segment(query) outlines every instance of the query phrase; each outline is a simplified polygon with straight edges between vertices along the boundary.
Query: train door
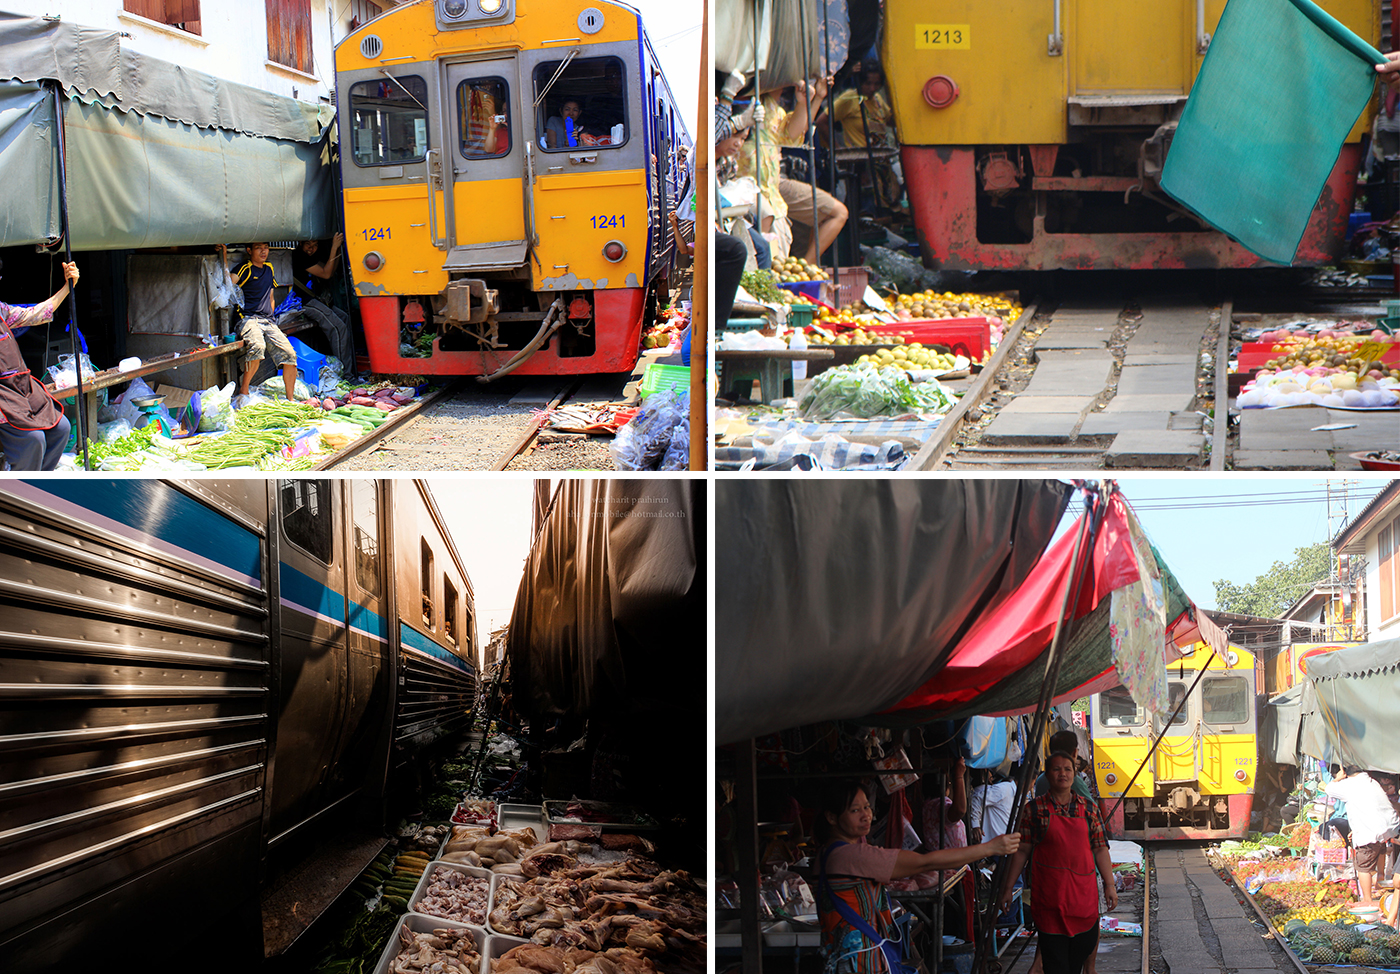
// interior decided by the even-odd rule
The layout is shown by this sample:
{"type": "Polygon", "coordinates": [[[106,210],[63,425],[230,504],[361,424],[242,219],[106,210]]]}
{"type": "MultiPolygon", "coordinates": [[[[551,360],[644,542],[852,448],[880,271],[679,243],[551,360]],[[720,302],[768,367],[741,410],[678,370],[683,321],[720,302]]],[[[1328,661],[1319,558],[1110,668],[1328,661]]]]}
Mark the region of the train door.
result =
{"type": "Polygon", "coordinates": [[[326,730],[343,726],[348,672],[344,562],[337,531],[338,483],[330,480],[297,479],[279,482],[277,552],[280,593],[280,650],[275,677],[279,707],[275,748],[269,769],[270,843],[274,845],[318,814],[335,796],[327,795],[327,778],[339,746],[338,734],[326,730]]]}
{"type": "Polygon", "coordinates": [[[641,288],[645,285],[649,226],[648,160],[645,86],[638,77],[636,42],[598,44],[570,52],[550,50],[528,54],[529,94],[521,102],[535,107],[531,147],[531,213],[536,243],[535,290],[570,290],[596,288],[641,288]]]}
{"type": "Polygon", "coordinates": [[[1106,798],[1116,798],[1124,795],[1130,781],[1133,785],[1125,794],[1130,797],[1152,797],[1154,784],[1153,768],[1150,764],[1137,773],[1147,755],[1153,736],[1145,711],[1134,702],[1126,686],[1119,686],[1099,694],[1091,700],[1094,768],[1100,794],[1106,798]]]}
{"type": "Polygon", "coordinates": [[[342,790],[348,790],[370,781],[382,782],[392,697],[392,669],[389,645],[390,593],[387,588],[381,483],[375,480],[361,479],[343,482],[342,488],[348,495],[346,576],[348,599],[348,676],[345,715],[347,732],[343,739],[334,766],[343,777],[342,790]]]}
{"type": "Polygon", "coordinates": [[[1250,790],[1255,772],[1256,745],[1254,697],[1249,676],[1241,670],[1228,670],[1209,674],[1202,681],[1201,693],[1203,741],[1200,778],[1202,790],[1210,795],[1241,793],[1250,790]]]}
{"type": "Polygon", "coordinates": [[[1076,0],[1074,25],[1065,35],[1065,51],[1070,60],[1070,103],[1081,99],[1090,104],[1110,104],[1160,103],[1164,100],[1186,100],[1196,62],[1194,49],[1185,40],[1195,36],[1194,30],[1184,29],[1188,23],[1194,26],[1197,4],[1182,0],[1144,4],[1125,4],[1117,0],[1076,0]],[[1178,43],[1164,42],[1163,38],[1182,40],[1178,43]]]}
{"type": "Polygon", "coordinates": [[[522,111],[515,56],[446,64],[440,115],[442,124],[442,167],[449,189],[447,238],[450,245],[446,265],[449,271],[474,272],[509,269],[525,265],[527,252],[523,191],[525,139],[528,134],[528,108],[522,111]]]}
{"type": "Polygon", "coordinates": [[[1170,724],[1162,738],[1155,755],[1154,768],[1158,782],[1193,781],[1197,780],[1196,751],[1197,701],[1189,698],[1177,709],[1195,677],[1194,673],[1181,679],[1168,679],[1169,696],[1166,713],[1154,715],[1155,732],[1159,733],[1170,716],[1170,724]]]}

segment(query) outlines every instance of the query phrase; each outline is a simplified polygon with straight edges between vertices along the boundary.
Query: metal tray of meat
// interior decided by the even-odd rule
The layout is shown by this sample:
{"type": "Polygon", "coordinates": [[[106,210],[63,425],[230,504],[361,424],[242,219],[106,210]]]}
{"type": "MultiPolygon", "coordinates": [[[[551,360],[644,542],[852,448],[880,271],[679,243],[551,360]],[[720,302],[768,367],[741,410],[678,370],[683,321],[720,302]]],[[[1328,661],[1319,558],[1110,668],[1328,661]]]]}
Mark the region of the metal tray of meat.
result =
{"type": "Polygon", "coordinates": [[[545,820],[548,825],[567,823],[597,826],[607,831],[618,832],[628,832],[659,829],[659,825],[653,817],[627,806],[609,803],[581,800],[575,801],[546,800],[544,804],[545,820]],[[568,816],[567,807],[577,803],[594,814],[592,819],[584,821],[568,816]]]}
{"type": "Polygon", "coordinates": [[[495,933],[489,933],[483,953],[484,965],[484,973],[489,974],[492,963],[497,959],[516,947],[533,943],[529,940],[495,933]]]}
{"type": "MultiPolygon", "coordinates": [[[[470,876],[487,879],[487,900],[480,924],[473,923],[463,920],[453,920],[452,922],[464,923],[468,925],[486,927],[496,883],[495,874],[489,869],[448,862],[434,861],[429,863],[413,895],[409,900],[409,909],[411,913],[426,916],[437,916],[422,911],[418,906],[433,882],[433,876],[438,869],[453,870],[470,876]]],[[[444,917],[436,917],[440,919],[451,919],[444,917]]]]}
{"type": "Polygon", "coordinates": [[[385,947],[378,964],[374,970],[374,974],[389,974],[394,961],[402,949],[399,933],[406,928],[415,933],[430,932],[439,929],[466,930],[472,933],[481,957],[480,974],[490,974],[490,965],[486,954],[489,937],[488,933],[484,928],[430,916],[411,913],[404,915],[385,947]]]}
{"type": "Polygon", "coordinates": [[[544,843],[547,838],[548,828],[544,820],[543,806],[537,805],[503,803],[497,806],[498,826],[499,831],[515,830],[529,827],[534,831],[538,843],[544,843]]]}
{"type": "Polygon", "coordinates": [[[484,837],[490,831],[490,827],[483,825],[452,825],[450,829],[441,841],[433,858],[438,859],[442,858],[447,852],[447,846],[455,834],[456,828],[462,828],[481,829],[484,837]]]}

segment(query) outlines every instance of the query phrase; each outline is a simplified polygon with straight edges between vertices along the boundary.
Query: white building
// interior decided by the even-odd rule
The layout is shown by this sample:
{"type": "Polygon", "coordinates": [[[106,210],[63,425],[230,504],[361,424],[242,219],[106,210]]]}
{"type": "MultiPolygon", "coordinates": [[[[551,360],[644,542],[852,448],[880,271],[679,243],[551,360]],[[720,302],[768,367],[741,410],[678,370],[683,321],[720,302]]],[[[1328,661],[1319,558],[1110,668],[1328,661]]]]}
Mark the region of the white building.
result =
{"type": "Polygon", "coordinates": [[[1367,640],[1371,642],[1400,637],[1400,481],[1394,481],[1379,493],[1334,540],[1333,547],[1337,553],[1351,555],[1352,572],[1364,578],[1364,624],[1367,640]]]}

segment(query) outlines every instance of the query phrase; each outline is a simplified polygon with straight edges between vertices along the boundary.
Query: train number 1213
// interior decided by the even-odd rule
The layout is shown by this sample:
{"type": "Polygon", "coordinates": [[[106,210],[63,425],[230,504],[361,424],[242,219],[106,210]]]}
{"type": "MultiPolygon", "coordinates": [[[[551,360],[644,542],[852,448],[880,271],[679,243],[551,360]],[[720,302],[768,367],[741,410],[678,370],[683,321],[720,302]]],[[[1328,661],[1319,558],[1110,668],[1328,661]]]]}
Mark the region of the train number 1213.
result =
{"type": "Polygon", "coordinates": [[[970,50],[970,24],[915,24],[915,49],[951,49],[970,50]]]}
{"type": "Polygon", "coordinates": [[[598,215],[590,218],[592,226],[596,229],[603,228],[617,228],[621,227],[625,228],[625,215],[621,216],[615,215],[598,215]]]}

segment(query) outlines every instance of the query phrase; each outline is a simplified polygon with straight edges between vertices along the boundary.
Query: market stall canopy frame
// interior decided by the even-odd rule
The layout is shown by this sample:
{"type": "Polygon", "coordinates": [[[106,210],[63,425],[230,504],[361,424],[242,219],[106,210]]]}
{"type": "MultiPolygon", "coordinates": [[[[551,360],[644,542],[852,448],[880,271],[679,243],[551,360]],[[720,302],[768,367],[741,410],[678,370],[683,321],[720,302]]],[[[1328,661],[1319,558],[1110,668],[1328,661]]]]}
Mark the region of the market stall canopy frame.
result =
{"type": "Polygon", "coordinates": [[[1400,698],[1400,639],[1388,639],[1312,657],[1302,695],[1303,724],[1299,740],[1300,752],[1330,763],[1394,773],[1400,772],[1400,719],[1396,712],[1396,703],[1400,698]]]}

